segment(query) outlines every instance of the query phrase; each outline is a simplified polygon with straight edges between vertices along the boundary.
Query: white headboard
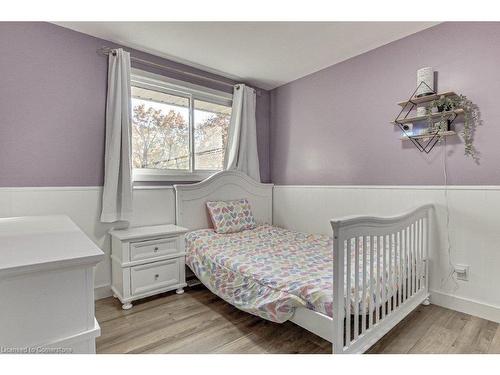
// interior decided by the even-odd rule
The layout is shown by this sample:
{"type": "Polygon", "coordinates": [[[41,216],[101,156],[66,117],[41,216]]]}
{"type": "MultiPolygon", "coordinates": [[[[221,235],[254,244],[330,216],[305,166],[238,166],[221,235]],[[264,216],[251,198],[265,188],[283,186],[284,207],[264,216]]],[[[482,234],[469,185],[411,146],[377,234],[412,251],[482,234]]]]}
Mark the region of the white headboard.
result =
{"type": "Polygon", "coordinates": [[[216,200],[230,200],[243,198],[247,198],[257,223],[267,223],[272,224],[272,202],[273,184],[266,184],[257,182],[243,173],[236,171],[223,171],[215,174],[203,181],[194,184],[178,185],[174,185],[176,198],[176,224],[192,230],[206,228],[212,228],[212,224],[206,206],[206,202],[216,200]]]}

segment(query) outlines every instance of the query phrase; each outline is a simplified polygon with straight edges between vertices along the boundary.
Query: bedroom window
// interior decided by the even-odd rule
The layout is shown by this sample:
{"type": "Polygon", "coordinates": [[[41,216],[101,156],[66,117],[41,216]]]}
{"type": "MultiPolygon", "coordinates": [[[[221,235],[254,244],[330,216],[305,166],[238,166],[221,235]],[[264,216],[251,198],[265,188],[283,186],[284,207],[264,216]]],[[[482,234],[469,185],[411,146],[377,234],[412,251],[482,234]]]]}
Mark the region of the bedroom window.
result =
{"type": "Polygon", "coordinates": [[[132,76],[132,159],[135,181],[194,181],[203,179],[217,171],[222,170],[231,113],[231,101],[232,95],[179,81],[168,79],[164,77],[134,69],[132,76]]]}

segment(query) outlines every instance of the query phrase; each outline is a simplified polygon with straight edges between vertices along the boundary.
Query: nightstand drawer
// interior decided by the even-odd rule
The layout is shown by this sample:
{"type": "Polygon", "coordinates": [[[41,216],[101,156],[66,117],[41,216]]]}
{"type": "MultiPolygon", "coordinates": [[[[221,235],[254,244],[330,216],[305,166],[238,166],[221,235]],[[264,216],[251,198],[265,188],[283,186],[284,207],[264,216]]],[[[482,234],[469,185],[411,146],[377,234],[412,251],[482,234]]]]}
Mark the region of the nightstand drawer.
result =
{"type": "Polygon", "coordinates": [[[174,259],[143,265],[131,267],[130,271],[131,281],[131,292],[133,295],[167,287],[173,285],[179,284],[180,280],[180,259],[174,259]]]}
{"type": "Polygon", "coordinates": [[[179,242],[177,237],[173,237],[171,238],[161,239],[137,242],[130,243],[130,261],[134,261],[163,256],[171,254],[175,254],[180,252],[179,247],[179,242]]]}

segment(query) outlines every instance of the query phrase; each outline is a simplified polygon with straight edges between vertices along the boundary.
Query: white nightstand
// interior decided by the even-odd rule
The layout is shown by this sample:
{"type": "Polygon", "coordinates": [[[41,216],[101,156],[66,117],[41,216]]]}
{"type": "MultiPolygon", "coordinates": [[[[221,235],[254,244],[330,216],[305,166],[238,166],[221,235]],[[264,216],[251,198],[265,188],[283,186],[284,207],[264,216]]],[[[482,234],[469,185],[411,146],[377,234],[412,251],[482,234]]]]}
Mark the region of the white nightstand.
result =
{"type": "Polygon", "coordinates": [[[112,242],[112,289],[115,297],[121,301],[123,310],[132,308],[132,301],[153,295],[176,289],[177,294],[182,294],[186,285],[185,276],[185,261],[184,234],[189,230],[178,226],[170,224],[164,225],[141,227],[134,227],[122,230],[114,230],[110,231],[112,242]]]}

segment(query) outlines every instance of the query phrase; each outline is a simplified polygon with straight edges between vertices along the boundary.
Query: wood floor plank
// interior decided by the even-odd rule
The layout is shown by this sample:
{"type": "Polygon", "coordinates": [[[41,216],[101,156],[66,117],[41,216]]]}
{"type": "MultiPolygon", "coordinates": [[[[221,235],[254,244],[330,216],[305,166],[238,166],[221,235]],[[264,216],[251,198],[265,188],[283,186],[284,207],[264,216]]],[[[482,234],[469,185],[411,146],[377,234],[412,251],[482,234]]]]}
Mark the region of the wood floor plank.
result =
{"type": "Polygon", "coordinates": [[[190,334],[182,334],[177,337],[170,337],[152,344],[148,347],[136,352],[141,353],[188,353],[195,354],[206,353],[210,353],[214,351],[218,348],[239,338],[242,334],[246,334],[256,322],[257,318],[248,314],[235,317],[232,323],[224,319],[213,321],[210,326],[204,329],[193,330],[190,334]]]}
{"type": "Polygon", "coordinates": [[[413,346],[417,343],[428,330],[433,323],[435,319],[444,314],[444,311],[434,305],[428,306],[420,306],[385,336],[368,352],[373,354],[378,353],[403,354],[408,353],[413,346]]]}
{"type": "MultiPolygon", "coordinates": [[[[369,354],[379,354],[384,352],[394,341],[397,337],[401,338],[401,332],[404,332],[407,326],[410,325],[413,320],[418,319],[423,320],[422,316],[423,312],[417,309],[406,317],[403,321],[391,330],[383,337],[373,346],[366,352],[369,354]]],[[[405,345],[398,344],[396,347],[399,353],[406,353],[404,350],[405,345]]]]}
{"type": "Polygon", "coordinates": [[[313,353],[321,353],[325,354],[332,353],[331,344],[325,340],[319,339],[323,341],[322,345],[317,345],[318,337],[289,322],[280,325],[276,323],[268,322],[261,320],[250,333],[217,349],[215,353],[249,353],[253,354],[266,353],[284,353],[293,354],[298,353],[302,354],[313,353]]]}
{"type": "Polygon", "coordinates": [[[417,341],[417,342],[408,352],[408,354],[426,354],[447,353],[455,340],[459,336],[459,332],[451,330],[439,325],[432,325],[423,337],[417,341]]]}
{"type": "Polygon", "coordinates": [[[472,317],[463,328],[458,337],[454,342],[448,352],[451,353],[458,353],[463,354],[468,353],[472,354],[487,353],[495,335],[498,325],[497,323],[492,322],[476,317],[472,317]]]}
{"type": "Polygon", "coordinates": [[[127,331],[132,327],[137,328],[148,325],[156,320],[170,319],[174,320],[180,317],[185,317],[192,313],[196,313],[196,309],[204,311],[212,303],[220,301],[216,296],[207,295],[205,299],[194,301],[191,295],[184,298],[165,298],[163,304],[152,304],[141,310],[136,311],[133,314],[127,313],[132,310],[128,310],[122,317],[101,321],[98,313],[96,317],[109,332],[107,336],[119,335],[127,331]]]}
{"type": "MultiPolygon", "coordinates": [[[[101,336],[96,341],[97,353],[303,353],[318,353],[327,354],[333,351],[330,343],[290,322],[280,324],[271,322],[241,311],[214,295],[202,286],[188,288],[182,296],[172,292],[149,298],[136,302],[131,310],[122,310],[120,302],[112,297],[96,301],[96,317],[101,327],[101,336]]],[[[367,352],[375,353],[500,353],[500,329],[499,324],[436,306],[419,306],[367,352]]]]}
{"type": "Polygon", "coordinates": [[[496,331],[496,332],[489,348],[488,353],[493,354],[500,354],[500,325],[498,325],[496,331]]]}
{"type": "Polygon", "coordinates": [[[430,316],[431,320],[431,324],[416,343],[407,353],[429,354],[440,353],[446,353],[460,334],[460,331],[452,329],[453,325],[453,320],[458,317],[455,311],[442,308],[438,308],[439,314],[435,313],[430,316]]]}
{"type": "Polygon", "coordinates": [[[172,304],[160,305],[133,315],[129,315],[109,321],[106,321],[101,324],[101,329],[104,334],[96,340],[96,345],[99,350],[107,351],[107,348],[114,347],[124,342],[128,342],[129,349],[135,340],[140,340],[151,335],[159,334],[163,328],[167,328],[170,334],[176,333],[175,329],[182,330],[185,325],[193,322],[203,321],[202,317],[206,315],[207,319],[218,315],[214,313],[210,314],[206,307],[202,305],[192,305],[186,300],[179,306],[172,304]]]}
{"type": "Polygon", "coordinates": [[[491,321],[486,321],[487,322],[483,327],[479,335],[477,340],[474,344],[472,351],[472,353],[480,354],[484,353],[488,353],[497,329],[499,324],[491,321]]]}
{"type": "MultiPolygon", "coordinates": [[[[182,299],[182,295],[177,295],[170,292],[147,298],[135,302],[133,308],[129,310],[121,310],[121,304],[117,298],[110,297],[97,301],[95,308],[96,310],[96,316],[99,322],[103,322],[130,315],[133,315],[156,306],[166,304],[167,299],[162,297],[169,296],[168,301],[170,302],[176,299],[182,299]]],[[[202,293],[202,291],[193,291],[196,293],[202,293]]]]}
{"type": "MultiPolygon", "coordinates": [[[[151,343],[162,342],[165,340],[174,340],[180,337],[192,335],[195,331],[203,331],[214,325],[220,324],[226,320],[219,312],[204,308],[204,306],[194,306],[188,310],[185,310],[182,316],[175,316],[170,319],[166,316],[163,318],[159,317],[153,321],[138,325],[135,329],[126,331],[116,337],[110,342],[98,343],[99,348],[105,351],[111,348],[112,352],[124,353],[135,352],[140,352],[142,347],[149,347],[151,343]]],[[[105,326],[101,328],[104,330],[105,326]]]]}

